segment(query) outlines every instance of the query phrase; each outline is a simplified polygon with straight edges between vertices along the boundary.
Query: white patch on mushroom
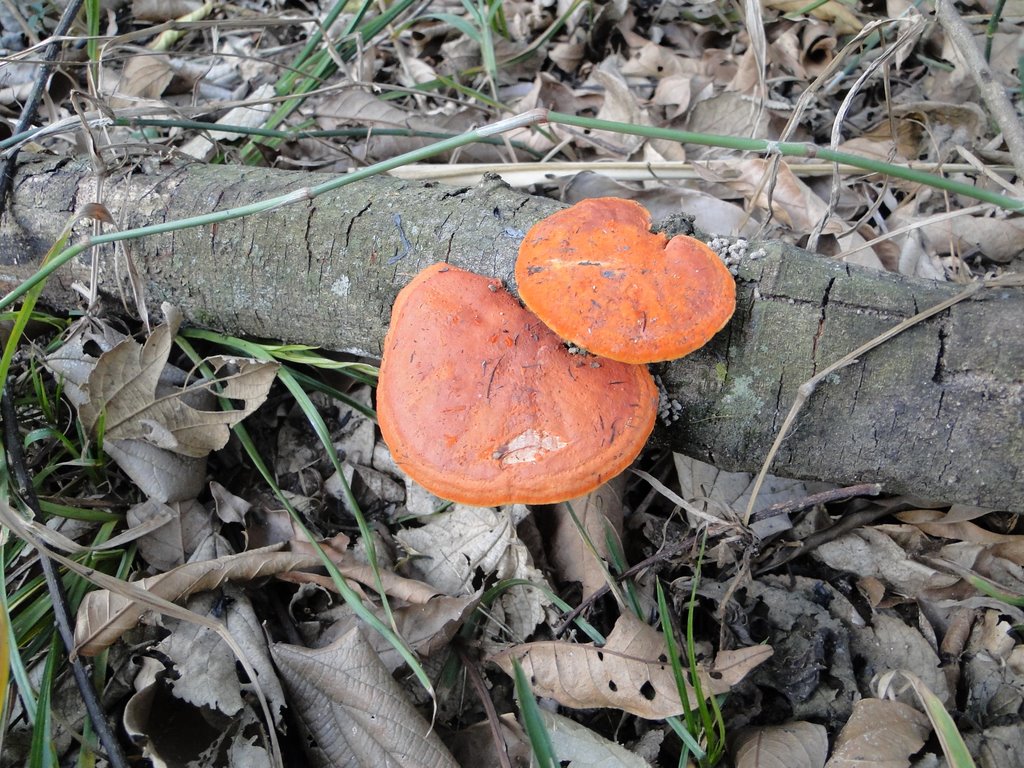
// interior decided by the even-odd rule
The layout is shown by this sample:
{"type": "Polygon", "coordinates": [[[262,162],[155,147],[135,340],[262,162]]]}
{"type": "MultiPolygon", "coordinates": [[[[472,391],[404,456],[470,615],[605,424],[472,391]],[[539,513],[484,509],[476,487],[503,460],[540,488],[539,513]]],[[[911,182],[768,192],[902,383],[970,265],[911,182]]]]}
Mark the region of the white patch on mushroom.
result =
{"type": "Polygon", "coordinates": [[[531,463],[540,460],[545,454],[558,451],[567,446],[566,442],[556,435],[534,429],[530,429],[515,437],[495,452],[495,456],[503,466],[521,463],[531,463]]]}
{"type": "Polygon", "coordinates": [[[350,280],[346,275],[342,275],[331,285],[330,290],[333,294],[341,298],[346,298],[349,294],[350,284],[350,280]]]}

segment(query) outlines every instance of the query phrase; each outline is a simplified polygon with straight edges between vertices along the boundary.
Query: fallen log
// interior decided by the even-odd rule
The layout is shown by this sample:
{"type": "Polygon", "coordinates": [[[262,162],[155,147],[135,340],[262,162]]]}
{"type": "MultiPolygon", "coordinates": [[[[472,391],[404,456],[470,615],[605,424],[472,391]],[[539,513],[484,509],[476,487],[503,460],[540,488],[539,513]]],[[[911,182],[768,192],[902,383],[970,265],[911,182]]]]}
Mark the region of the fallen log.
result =
{"type": "MultiPolygon", "coordinates": [[[[518,241],[534,222],[560,208],[560,203],[515,192],[495,177],[469,189],[377,177],[271,213],[133,241],[128,246],[151,305],[166,300],[180,307],[189,322],[234,334],[306,343],[378,357],[395,293],[420,269],[439,260],[511,283],[518,241]]],[[[889,491],[1021,512],[1024,503],[1024,289],[990,288],[897,336],[824,381],[807,402],[771,468],[776,474],[849,484],[878,481],[889,491]]],[[[681,419],[656,431],[657,441],[731,471],[759,468],[801,384],[817,372],[899,322],[957,293],[958,286],[903,277],[830,261],[772,241],[739,262],[737,315],[710,345],[684,359],[655,367],[671,398],[682,404],[681,419]]],[[[10,207],[0,222],[0,283],[7,291],[31,273],[69,215],[86,202],[103,202],[125,229],[247,204],[325,180],[316,174],[200,164],[164,166],[105,179],[100,196],[89,165],[81,160],[36,159],[20,166],[10,207]]],[[[71,282],[87,280],[86,264],[75,264],[56,273],[43,296],[53,307],[65,309],[79,305],[71,282]]],[[[117,296],[113,250],[100,251],[101,288],[107,296],[117,296]]]]}

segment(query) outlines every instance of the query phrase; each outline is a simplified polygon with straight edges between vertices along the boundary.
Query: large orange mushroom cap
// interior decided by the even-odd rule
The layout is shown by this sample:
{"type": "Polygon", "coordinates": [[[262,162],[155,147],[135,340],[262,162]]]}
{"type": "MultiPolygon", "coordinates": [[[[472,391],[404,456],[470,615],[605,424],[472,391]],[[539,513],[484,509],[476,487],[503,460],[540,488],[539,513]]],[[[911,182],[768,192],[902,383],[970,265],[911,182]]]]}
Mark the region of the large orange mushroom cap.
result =
{"type": "Polygon", "coordinates": [[[398,465],[420,484],[442,498],[482,507],[513,503],[552,503],[585,494],[625,469],[640,452],[652,430],[658,405],[658,391],[646,367],[569,354],[560,339],[524,308],[497,281],[437,263],[421,272],[399,293],[392,310],[391,325],[385,339],[377,395],[377,412],[382,435],[398,465]]]}
{"type": "Polygon", "coordinates": [[[664,234],[650,232],[651,216],[638,202],[615,198],[587,199],[544,219],[532,227],[521,244],[515,272],[520,296],[530,310],[563,338],[595,354],[627,363],[647,363],[679,358],[703,346],[729,321],[735,309],[736,293],[734,278],[717,254],[701,241],[681,235],[668,240],[664,234]]]}

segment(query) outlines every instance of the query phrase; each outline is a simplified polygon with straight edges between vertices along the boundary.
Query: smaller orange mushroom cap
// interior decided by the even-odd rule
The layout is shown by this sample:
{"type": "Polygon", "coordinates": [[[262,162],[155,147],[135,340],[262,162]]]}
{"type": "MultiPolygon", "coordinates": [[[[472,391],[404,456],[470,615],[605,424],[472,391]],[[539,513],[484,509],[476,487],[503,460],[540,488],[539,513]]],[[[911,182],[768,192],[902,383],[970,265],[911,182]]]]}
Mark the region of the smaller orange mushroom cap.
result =
{"type": "Polygon", "coordinates": [[[442,498],[479,506],[492,506],[509,503],[553,503],[585,494],[625,469],[639,454],[653,428],[658,404],[658,391],[646,367],[569,354],[561,340],[503,288],[500,282],[438,263],[422,271],[399,293],[392,310],[391,324],[385,339],[377,395],[377,412],[381,433],[397,464],[421,485],[442,498]]]}
{"type": "Polygon", "coordinates": [[[736,308],[735,280],[719,256],[700,240],[681,235],[671,238],[650,231],[651,215],[640,203],[619,198],[587,199],[542,220],[532,227],[521,244],[515,270],[519,293],[526,306],[563,338],[599,356],[629,363],[648,363],[679,358],[703,346],[726,325],[736,308]]]}

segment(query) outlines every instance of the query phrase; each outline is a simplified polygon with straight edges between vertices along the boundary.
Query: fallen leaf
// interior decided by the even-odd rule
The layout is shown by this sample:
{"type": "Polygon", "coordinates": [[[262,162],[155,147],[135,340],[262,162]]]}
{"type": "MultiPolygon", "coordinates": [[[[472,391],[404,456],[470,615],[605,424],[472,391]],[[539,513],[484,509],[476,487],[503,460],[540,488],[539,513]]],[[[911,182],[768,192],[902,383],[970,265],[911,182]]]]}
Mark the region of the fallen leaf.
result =
{"type": "Polygon", "coordinates": [[[197,624],[178,620],[165,620],[165,626],[171,633],[155,647],[173,663],[176,674],[170,684],[174,696],[197,707],[209,707],[230,716],[238,714],[246,705],[243,695],[255,685],[260,685],[271,707],[276,725],[281,726],[281,715],[286,706],[285,697],[268,652],[265,633],[249,599],[242,590],[227,583],[221,590],[205,592],[191,598],[187,604],[188,608],[202,615],[220,614],[228,631],[243,650],[258,674],[257,680],[244,683],[239,679],[236,656],[217,634],[197,624]]]}
{"type": "Polygon", "coordinates": [[[832,757],[826,764],[827,768],[858,768],[867,764],[884,768],[900,768],[911,765],[909,758],[923,746],[930,731],[929,719],[916,709],[900,702],[876,699],[863,699],[855,704],[851,717],[838,735],[832,757]]]}
{"type": "Polygon", "coordinates": [[[828,736],[824,726],[804,721],[797,721],[774,726],[764,726],[745,728],[739,731],[731,741],[730,749],[733,754],[736,768],[822,768],[828,756],[828,736]]]}
{"type": "Polygon", "coordinates": [[[184,387],[169,385],[163,375],[180,317],[173,311],[168,322],[156,328],[143,346],[128,338],[100,356],[84,388],[90,399],[79,408],[79,414],[86,427],[93,431],[102,418],[105,440],[142,440],[164,449],[197,458],[224,447],[230,435],[229,427],[243,419],[264,401],[276,375],[278,365],[239,358],[215,357],[207,360],[215,376],[184,387]],[[213,402],[208,409],[195,405],[208,399],[212,393],[240,403],[233,410],[223,411],[213,402]],[[223,376],[220,371],[238,369],[223,376]]]}
{"type": "Polygon", "coordinates": [[[910,625],[882,610],[871,618],[871,626],[855,629],[850,636],[850,651],[859,661],[855,669],[862,687],[869,686],[872,678],[890,671],[916,670],[925,683],[942,701],[949,702],[951,695],[947,679],[943,672],[938,654],[919,629],[910,625]]]}
{"type": "MultiPolygon", "coordinates": [[[[156,596],[174,602],[180,602],[195,593],[214,588],[227,581],[245,581],[269,576],[279,572],[312,567],[320,564],[319,558],[312,555],[285,551],[282,544],[201,562],[188,563],[165,573],[135,582],[134,586],[147,590],[156,596]]],[[[147,605],[111,591],[100,588],[87,594],[80,605],[75,630],[76,652],[88,656],[95,655],[113,643],[126,631],[136,626],[141,618],[150,609],[147,605]]]]}
{"type": "Polygon", "coordinates": [[[131,507],[126,514],[126,521],[132,529],[160,516],[168,517],[168,522],[138,540],[139,551],[143,559],[157,571],[165,571],[184,564],[197,548],[202,540],[214,532],[210,514],[203,505],[194,499],[167,505],[151,499],[131,507]]]}
{"type": "MultiPolygon", "coordinates": [[[[479,604],[480,593],[470,597],[436,597],[425,604],[404,606],[392,610],[396,631],[409,647],[422,658],[426,658],[448,647],[452,639],[479,604]]],[[[393,672],[406,663],[388,639],[375,631],[367,636],[367,641],[376,652],[389,671],[393,672]]],[[[330,626],[316,645],[328,644],[335,638],[345,634],[362,621],[353,614],[349,615],[330,626]]],[[[387,618],[380,609],[374,612],[386,623],[387,618]]]]}
{"type": "MultiPolygon", "coordinates": [[[[647,719],[661,719],[684,712],[663,635],[630,614],[623,613],[604,646],[556,641],[542,641],[513,646],[489,657],[510,675],[514,659],[521,664],[528,677],[534,694],[550,698],[565,706],[579,709],[598,707],[616,708],[647,719]]],[[[724,693],[772,655],[772,649],[766,645],[719,653],[713,665],[699,669],[704,695],[724,693]]],[[[691,708],[697,703],[692,690],[687,688],[691,708]]]]}
{"type": "Polygon", "coordinates": [[[170,58],[163,54],[156,54],[147,52],[137,54],[128,59],[121,76],[118,89],[120,94],[143,99],[159,99],[175,76],[170,64],[170,58]]]}
{"type": "MultiPolygon", "coordinates": [[[[398,531],[396,538],[412,557],[408,567],[414,576],[450,596],[467,595],[475,592],[474,579],[522,579],[547,587],[547,581],[534,565],[529,552],[516,533],[516,526],[526,513],[525,507],[518,506],[496,509],[455,505],[450,511],[431,516],[423,526],[398,531]]],[[[539,590],[516,585],[505,591],[491,607],[491,620],[499,625],[503,623],[511,637],[527,637],[544,618],[549,602],[539,590]]]]}
{"type": "Polygon", "coordinates": [[[374,652],[359,628],[354,628],[330,646],[315,650],[279,643],[271,645],[271,652],[286,688],[295,717],[306,734],[307,757],[311,766],[374,765],[379,766],[393,765],[411,768],[459,768],[435,732],[411,704],[406,695],[374,652]]]}
{"type": "Polygon", "coordinates": [[[622,496],[625,489],[625,477],[620,475],[587,495],[553,506],[545,521],[552,526],[545,545],[549,560],[556,570],[559,581],[577,581],[581,583],[584,595],[589,595],[605,584],[609,560],[608,537],[621,541],[623,513],[622,496]],[[582,526],[582,533],[569,512],[569,504],[582,526]],[[584,534],[591,540],[595,550],[590,549],[584,541],[584,534]]]}
{"type": "Polygon", "coordinates": [[[649,768],[650,764],[645,760],[619,744],[601,736],[585,726],[566,717],[541,709],[539,713],[552,743],[553,751],[561,761],[569,761],[571,765],[582,766],[589,768],[649,768]]]}
{"type": "Polygon", "coordinates": [[[504,751],[515,768],[530,768],[533,751],[526,736],[513,714],[505,714],[498,717],[499,738],[496,743],[494,728],[491,723],[485,720],[463,729],[452,736],[447,742],[457,762],[463,766],[500,766],[499,750],[504,751]]]}

